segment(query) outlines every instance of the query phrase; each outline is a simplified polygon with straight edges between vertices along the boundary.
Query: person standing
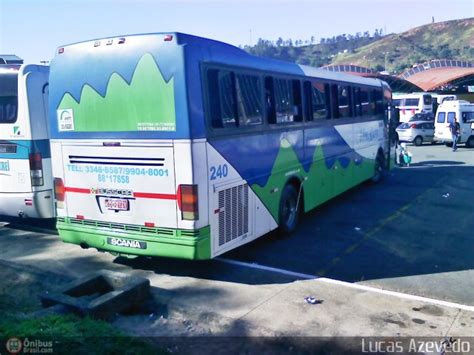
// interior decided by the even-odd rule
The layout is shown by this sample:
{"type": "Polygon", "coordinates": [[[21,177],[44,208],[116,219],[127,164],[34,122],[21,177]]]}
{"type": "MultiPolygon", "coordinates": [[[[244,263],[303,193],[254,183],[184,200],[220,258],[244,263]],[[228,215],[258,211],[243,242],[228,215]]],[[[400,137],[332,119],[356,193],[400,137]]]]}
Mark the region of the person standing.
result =
{"type": "Polygon", "coordinates": [[[449,127],[452,137],[453,144],[452,149],[454,153],[457,149],[457,143],[460,133],[460,126],[454,117],[453,123],[452,121],[449,126],[449,127]]]}

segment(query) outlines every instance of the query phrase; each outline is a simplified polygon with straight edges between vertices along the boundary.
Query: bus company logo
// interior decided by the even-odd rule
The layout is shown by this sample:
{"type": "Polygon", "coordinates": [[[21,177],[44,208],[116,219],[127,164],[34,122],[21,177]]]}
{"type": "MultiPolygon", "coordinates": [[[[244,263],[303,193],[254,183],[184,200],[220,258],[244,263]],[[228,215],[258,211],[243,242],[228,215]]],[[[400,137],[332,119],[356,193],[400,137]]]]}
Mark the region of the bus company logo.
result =
{"type": "Polygon", "coordinates": [[[142,245],[139,241],[133,240],[124,239],[112,237],[108,239],[108,243],[111,245],[121,247],[125,247],[139,249],[144,249],[144,245],[142,245]]]}
{"type": "Polygon", "coordinates": [[[74,129],[74,123],[73,110],[71,109],[59,109],[61,110],[57,110],[58,130],[61,131],[73,131],[74,129]]]}
{"type": "Polygon", "coordinates": [[[6,343],[6,350],[11,354],[18,354],[22,349],[22,342],[19,338],[13,337],[14,338],[9,338],[6,343]]]}
{"type": "Polygon", "coordinates": [[[116,196],[125,197],[132,197],[133,195],[133,191],[128,189],[120,189],[100,188],[91,188],[90,191],[91,194],[96,195],[116,196]]]}

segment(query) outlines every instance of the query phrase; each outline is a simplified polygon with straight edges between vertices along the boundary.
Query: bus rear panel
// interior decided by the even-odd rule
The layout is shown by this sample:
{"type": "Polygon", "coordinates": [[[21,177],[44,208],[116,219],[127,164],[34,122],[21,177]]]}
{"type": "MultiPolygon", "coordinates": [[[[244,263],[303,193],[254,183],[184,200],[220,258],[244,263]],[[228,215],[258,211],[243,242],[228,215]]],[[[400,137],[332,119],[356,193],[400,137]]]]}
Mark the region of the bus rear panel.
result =
{"type": "Polygon", "coordinates": [[[204,142],[192,142],[190,138],[184,85],[182,48],[172,35],[151,34],[147,35],[110,38],[76,44],[59,48],[56,56],[52,63],[50,116],[52,135],[52,154],[56,158],[53,166],[58,217],[57,225],[60,236],[64,241],[123,255],[149,255],[196,259],[210,259],[209,232],[204,203],[198,203],[198,197],[206,195],[193,171],[193,154],[204,148],[204,142]]]}
{"type": "Polygon", "coordinates": [[[47,122],[48,68],[44,66],[30,65],[15,66],[9,65],[0,65],[0,214],[12,216],[39,218],[51,218],[55,216],[53,200],[50,151],[48,136],[47,122]]]}

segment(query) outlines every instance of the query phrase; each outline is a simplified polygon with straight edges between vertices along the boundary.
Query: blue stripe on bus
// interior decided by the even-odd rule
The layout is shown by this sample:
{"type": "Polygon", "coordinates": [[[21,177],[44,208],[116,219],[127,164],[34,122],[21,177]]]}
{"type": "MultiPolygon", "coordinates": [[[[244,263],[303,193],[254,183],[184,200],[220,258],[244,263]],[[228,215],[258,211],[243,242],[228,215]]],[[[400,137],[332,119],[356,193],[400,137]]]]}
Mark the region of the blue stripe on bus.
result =
{"type": "Polygon", "coordinates": [[[29,153],[41,153],[43,159],[47,158],[51,158],[50,144],[48,139],[41,140],[7,140],[9,141],[1,140],[0,144],[15,144],[17,147],[16,153],[0,153],[0,159],[29,159],[29,153]]]}
{"type": "Polygon", "coordinates": [[[232,139],[209,139],[209,143],[229,162],[250,185],[257,184],[264,187],[272,173],[272,169],[280,149],[280,143],[283,137],[291,144],[298,161],[307,173],[311,167],[316,147],[315,141],[320,141],[327,170],[332,169],[337,161],[345,170],[349,165],[351,161],[363,161],[362,157],[352,149],[333,126],[308,128],[303,131],[271,132],[263,135],[249,136],[238,136],[232,139]]]}

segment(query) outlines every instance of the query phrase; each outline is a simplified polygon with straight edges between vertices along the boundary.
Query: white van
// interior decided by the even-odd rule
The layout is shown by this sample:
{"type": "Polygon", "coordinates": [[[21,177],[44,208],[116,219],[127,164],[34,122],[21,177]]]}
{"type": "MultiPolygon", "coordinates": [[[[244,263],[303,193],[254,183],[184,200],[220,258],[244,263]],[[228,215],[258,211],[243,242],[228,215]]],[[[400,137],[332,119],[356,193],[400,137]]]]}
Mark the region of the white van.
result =
{"type": "Polygon", "coordinates": [[[459,122],[461,134],[458,143],[465,143],[467,147],[474,148],[474,104],[463,100],[456,100],[452,101],[445,101],[439,106],[436,117],[435,124],[435,141],[443,142],[448,145],[452,145],[452,136],[449,127],[450,123],[455,121],[459,122]]]}
{"type": "Polygon", "coordinates": [[[408,122],[411,117],[412,117],[417,113],[425,112],[424,113],[433,113],[433,99],[431,94],[425,93],[413,93],[409,94],[403,93],[393,93],[392,104],[393,106],[399,109],[400,114],[399,119],[400,123],[408,122]]]}
{"type": "Polygon", "coordinates": [[[38,65],[20,65],[2,64],[0,68],[0,215],[40,218],[51,218],[55,216],[49,137],[47,122],[48,86],[49,67],[38,65]]]}

